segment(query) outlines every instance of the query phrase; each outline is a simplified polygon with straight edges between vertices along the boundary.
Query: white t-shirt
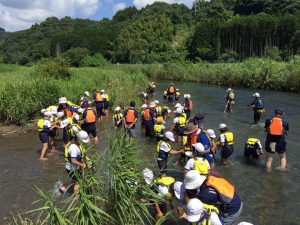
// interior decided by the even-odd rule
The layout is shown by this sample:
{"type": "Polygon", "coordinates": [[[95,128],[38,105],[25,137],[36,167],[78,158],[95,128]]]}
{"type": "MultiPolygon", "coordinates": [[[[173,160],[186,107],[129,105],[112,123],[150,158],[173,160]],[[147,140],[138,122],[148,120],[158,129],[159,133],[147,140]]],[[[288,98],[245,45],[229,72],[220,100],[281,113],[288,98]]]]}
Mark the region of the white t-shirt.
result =
{"type": "Polygon", "coordinates": [[[179,118],[177,116],[175,119],[174,117],[173,124],[175,124],[179,123],[179,118]]]}
{"type": "MultiPolygon", "coordinates": [[[[195,160],[192,158],[188,160],[184,168],[189,171],[192,170],[194,170],[195,169],[194,164],[195,160]]],[[[208,161],[205,159],[205,161],[207,165],[209,170],[210,170],[210,166],[208,161]]],[[[199,158],[199,159],[203,157],[197,157],[195,158],[199,158]]]]}
{"type": "Polygon", "coordinates": [[[221,134],[219,139],[221,143],[225,143],[226,141],[226,139],[225,134],[221,134]]]}
{"type": "MultiPolygon", "coordinates": [[[[81,155],[81,152],[79,147],[75,144],[70,144],[69,148],[68,146],[68,151],[70,155],[71,158],[76,158],[81,155]]],[[[66,164],[65,168],[68,170],[77,170],[79,169],[78,166],[74,165],[68,161],[66,164]]]]}
{"type": "MultiPolygon", "coordinates": [[[[222,225],[222,223],[219,218],[216,212],[213,211],[211,214],[210,220],[210,224],[213,225],[222,225]]],[[[204,224],[205,219],[204,221],[200,224],[204,224]]]]}
{"type": "Polygon", "coordinates": [[[44,120],[43,126],[45,126],[49,128],[51,128],[51,122],[48,120],[44,120]]]}
{"type": "Polygon", "coordinates": [[[159,149],[167,153],[172,149],[168,146],[166,142],[162,141],[160,144],[159,149]]]}

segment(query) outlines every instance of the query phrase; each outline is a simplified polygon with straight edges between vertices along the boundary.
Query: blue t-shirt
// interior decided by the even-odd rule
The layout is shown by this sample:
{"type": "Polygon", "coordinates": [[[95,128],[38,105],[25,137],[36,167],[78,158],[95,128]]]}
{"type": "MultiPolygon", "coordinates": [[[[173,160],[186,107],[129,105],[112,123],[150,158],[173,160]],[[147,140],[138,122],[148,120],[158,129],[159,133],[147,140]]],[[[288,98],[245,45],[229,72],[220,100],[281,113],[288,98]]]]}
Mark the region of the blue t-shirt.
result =
{"type": "Polygon", "coordinates": [[[206,150],[210,149],[211,145],[211,143],[206,134],[202,132],[200,132],[199,136],[198,134],[198,139],[197,141],[201,143],[201,145],[202,143],[205,149],[206,150]]]}

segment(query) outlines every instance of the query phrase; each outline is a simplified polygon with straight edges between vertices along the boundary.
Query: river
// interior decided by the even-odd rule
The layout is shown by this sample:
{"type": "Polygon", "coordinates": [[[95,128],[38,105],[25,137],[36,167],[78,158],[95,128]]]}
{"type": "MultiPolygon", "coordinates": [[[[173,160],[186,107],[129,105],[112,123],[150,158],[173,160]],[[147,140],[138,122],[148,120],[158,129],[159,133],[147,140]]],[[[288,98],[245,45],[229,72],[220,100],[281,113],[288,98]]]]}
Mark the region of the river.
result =
{"type": "MultiPolygon", "coordinates": [[[[288,224],[293,225],[300,224],[300,177],[299,172],[300,168],[298,147],[300,147],[297,136],[300,132],[300,95],[280,92],[260,91],[265,102],[266,113],[262,117],[263,122],[267,116],[272,116],[275,108],[279,106],[283,107],[286,113],[286,118],[290,124],[290,131],[287,138],[287,158],[288,166],[286,172],[281,172],[275,169],[269,173],[264,170],[264,156],[257,162],[245,161],[243,157],[243,146],[248,137],[258,137],[264,144],[265,134],[261,126],[254,127],[249,124],[252,120],[252,112],[246,105],[252,101],[252,94],[258,90],[235,89],[236,103],[233,113],[223,113],[225,104],[224,100],[225,88],[205,86],[193,83],[174,83],[181,90],[179,91],[191,94],[194,107],[193,114],[199,112],[204,114],[205,118],[204,129],[212,128],[217,132],[218,124],[222,122],[226,123],[230,130],[234,132],[235,140],[235,150],[231,160],[231,165],[224,167],[217,166],[217,170],[236,187],[237,191],[244,203],[244,209],[240,221],[247,221],[257,225],[284,225],[288,224]]],[[[50,156],[48,161],[42,162],[38,161],[40,144],[36,130],[19,135],[0,136],[0,163],[2,171],[0,175],[0,224],[6,224],[11,218],[10,212],[25,211],[31,209],[31,203],[38,198],[36,192],[35,185],[44,190],[51,191],[59,180],[67,180],[64,168],[64,160],[62,156],[50,156]]],[[[138,145],[143,146],[145,152],[149,153],[144,155],[145,165],[157,171],[155,156],[151,153],[155,142],[145,142],[141,129],[136,129],[138,145]]],[[[103,151],[105,144],[106,132],[112,132],[111,116],[104,120],[100,126],[98,134],[100,138],[99,151],[103,151]]],[[[162,93],[168,86],[168,81],[157,82],[157,99],[162,102],[162,93]]],[[[175,165],[176,157],[170,157],[170,169],[182,171],[182,165],[175,165]]],[[[277,167],[279,162],[278,155],[275,155],[273,167],[277,167]]],[[[172,119],[168,118],[167,128],[171,126],[172,119]]],[[[172,224],[186,224],[178,221],[172,224]]],[[[181,177],[175,174],[178,179],[181,177]]],[[[219,154],[217,158],[219,163],[219,154]]]]}

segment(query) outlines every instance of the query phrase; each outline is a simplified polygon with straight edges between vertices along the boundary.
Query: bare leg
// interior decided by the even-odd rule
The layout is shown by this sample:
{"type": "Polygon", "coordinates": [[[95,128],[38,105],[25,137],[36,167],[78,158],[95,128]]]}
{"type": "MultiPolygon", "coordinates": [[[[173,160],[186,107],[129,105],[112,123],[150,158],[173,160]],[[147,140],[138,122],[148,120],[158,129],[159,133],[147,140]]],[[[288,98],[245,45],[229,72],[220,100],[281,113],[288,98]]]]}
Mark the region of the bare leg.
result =
{"type": "Polygon", "coordinates": [[[280,167],[282,170],[286,169],[286,155],[287,154],[283,153],[279,155],[280,157],[280,167]]]}
{"type": "Polygon", "coordinates": [[[267,170],[267,171],[271,171],[272,167],[273,158],[273,154],[271,153],[267,153],[267,157],[265,165],[267,170]]]}
{"type": "Polygon", "coordinates": [[[95,144],[98,144],[99,143],[98,138],[96,135],[95,140],[95,144]]]}
{"type": "Polygon", "coordinates": [[[39,160],[47,160],[47,153],[48,147],[48,143],[43,143],[43,146],[41,154],[39,160]]]}

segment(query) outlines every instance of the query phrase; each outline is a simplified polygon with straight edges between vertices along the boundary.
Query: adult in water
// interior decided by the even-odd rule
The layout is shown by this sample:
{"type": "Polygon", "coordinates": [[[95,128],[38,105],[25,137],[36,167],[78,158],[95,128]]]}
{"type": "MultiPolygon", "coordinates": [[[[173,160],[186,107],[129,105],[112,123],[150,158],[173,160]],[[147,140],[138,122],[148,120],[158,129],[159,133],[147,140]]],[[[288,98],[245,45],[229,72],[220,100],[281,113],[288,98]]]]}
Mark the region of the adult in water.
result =
{"type": "Polygon", "coordinates": [[[264,107],[264,103],[262,99],[261,100],[261,95],[258,93],[254,93],[256,94],[253,94],[254,99],[253,102],[248,105],[250,107],[253,109],[254,115],[253,113],[254,124],[258,124],[260,120],[262,113],[265,112],[264,107]]]}

